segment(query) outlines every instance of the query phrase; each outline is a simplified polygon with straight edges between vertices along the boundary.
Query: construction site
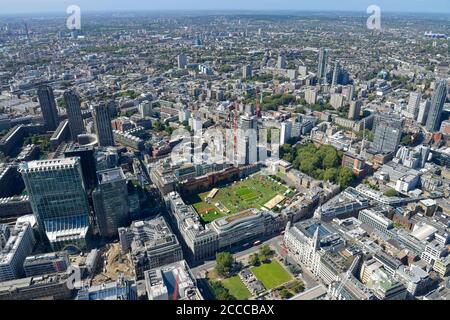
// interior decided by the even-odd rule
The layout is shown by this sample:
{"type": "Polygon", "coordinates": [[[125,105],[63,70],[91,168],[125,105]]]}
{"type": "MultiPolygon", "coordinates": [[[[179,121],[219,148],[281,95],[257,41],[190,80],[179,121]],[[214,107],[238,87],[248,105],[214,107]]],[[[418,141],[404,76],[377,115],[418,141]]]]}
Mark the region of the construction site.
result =
{"type": "Polygon", "coordinates": [[[126,279],[132,279],[135,277],[133,268],[128,254],[121,253],[119,243],[113,243],[105,246],[101,251],[101,255],[98,267],[92,279],[92,285],[95,285],[103,283],[106,281],[116,281],[120,274],[124,274],[126,279]]]}

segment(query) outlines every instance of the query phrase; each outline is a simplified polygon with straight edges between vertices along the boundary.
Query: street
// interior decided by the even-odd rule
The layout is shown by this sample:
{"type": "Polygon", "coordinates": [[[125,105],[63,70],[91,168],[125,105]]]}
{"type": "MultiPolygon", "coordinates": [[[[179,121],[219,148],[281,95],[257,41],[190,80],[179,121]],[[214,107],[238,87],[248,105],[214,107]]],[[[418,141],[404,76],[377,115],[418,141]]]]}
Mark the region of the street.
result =
{"type": "MultiPolygon", "coordinates": [[[[255,253],[259,251],[260,247],[264,245],[268,245],[275,250],[277,256],[284,257],[285,251],[282,246],[283,240],[283,235],[279,235],[275,237],[267,240],[256,246],[253,246],[245,250],[238,252],[234,253],[233,256],[237,261],[241,261],[248,256],[255,253]]],[[[214,268],[216,264],[215,260],[209,260],[198,266],[191,269],[196,279],[204,279],[206,271],[210,270],[214,268]]],[[[301,278],[305,285],[305,289],[316,287],[319,283],[314,275],[304,266],[300,266],[302,270],[301,274],[301,278]]],[[[287,258],[289,262],[293,264],[298,265],[293,259],[288,256],[287,258]]],[[[240,247],[232,248],[236,250],[243,247],[241,245],[240,247]]]]}

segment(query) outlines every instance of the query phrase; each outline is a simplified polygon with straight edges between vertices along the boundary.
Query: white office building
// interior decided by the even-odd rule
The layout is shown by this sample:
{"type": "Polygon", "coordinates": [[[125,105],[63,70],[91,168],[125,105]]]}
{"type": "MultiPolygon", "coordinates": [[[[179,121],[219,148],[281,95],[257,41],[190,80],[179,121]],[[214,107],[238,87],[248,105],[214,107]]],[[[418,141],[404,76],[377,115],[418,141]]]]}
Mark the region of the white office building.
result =
{"type": "Polygon", "coordinates": [[[32,253],[35,241],[30,223],[26,221],[22,222],[18,222],[12,230],[4,248],[0,251],[0,282],[8,281],[20,278],[24,275],[23,264],[27,256],[32,253]]]}
{"type": "Polygon", "coordinates": [[[145,272],[145,283],[147,294],[149,300],[203,300],[203,297],[197,287],[194,275],[192,274],[186,261],[183,260],[160,268],[156,268],[145,272]]]}
{"type": "Polygon", "coordinates": [[[282,123],[281,124],[280,141],[280,145],[282,145],[288,143],[289,139],[291,138],[292,126],[293,126],[292,121],[286,121],[282,123]]]}

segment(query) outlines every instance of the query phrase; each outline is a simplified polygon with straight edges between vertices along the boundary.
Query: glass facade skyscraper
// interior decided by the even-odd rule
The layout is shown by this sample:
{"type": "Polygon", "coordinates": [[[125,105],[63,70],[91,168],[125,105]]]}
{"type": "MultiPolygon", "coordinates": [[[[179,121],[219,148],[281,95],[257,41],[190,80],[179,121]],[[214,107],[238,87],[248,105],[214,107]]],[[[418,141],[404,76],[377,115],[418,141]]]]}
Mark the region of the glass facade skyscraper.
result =
{"type": "Polygon", "coordinates": [[[396,152],[400,142],[402,131],[403,120],[396,118],[391,115],[384,115],[380,114],[376,116],[375,125],[375,132],[374,139],[372,147],[376,152],[387,153],[396,152]]]}
{"type": "Polygon", "coordinates": [[[93,200],[95,212],[100,233],[104,237],[109,238],[118,236],[118,228],[127,226],[129,221],[128,191],[126,178],[121,168],[114,168],[97,172],[98,178],[98,187],[93,193],[93,200]]]}
{"type": "Polygon", "coordinates": [[[447,85],[445,80],[440,80],[436,86],[436,89],[433,95],[429,112],[426,124],[426,129],[431,132],[438,131],[440,127],[442,115],[444,104],[446,100],[447,94],[447,85]]]}
{"type": "Polygon", "coordinates": [[[65,158],[60,159],[37,161],[22,163],[19,169],[23,177],[30,200],[33,212],[37,219],[42,236],[46,237],[54,251],[76,249],[82,250],[86,245],[90,225],[89,220],[89,214],[90,210],[83,180],[80,162],[80,158],[65,158]]]}
{"type": "Polygon", "coordinates": [[[327,71],[328,54],[328,50],[324,48],[320,48],[319,53],[318,69],[317,76],[319,83],[326,84],[327,82],[327,75],[328,69],[327,71]]]}

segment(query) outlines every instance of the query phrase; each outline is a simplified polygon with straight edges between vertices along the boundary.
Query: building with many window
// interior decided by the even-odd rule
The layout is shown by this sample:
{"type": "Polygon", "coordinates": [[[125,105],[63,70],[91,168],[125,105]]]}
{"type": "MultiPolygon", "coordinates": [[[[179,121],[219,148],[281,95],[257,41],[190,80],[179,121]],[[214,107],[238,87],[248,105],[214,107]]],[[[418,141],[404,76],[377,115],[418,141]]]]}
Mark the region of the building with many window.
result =
{"type": "Polygon", "coordinates": [[[103,103],[93,106],[93,115],[95,131],[98,138],[98,142],[99,146],[103,147],[110,146],[114,146],[114,138],[111,121],[109,110],[108,106],[103,103]]]}
{"type": "Polygon", "coordinates": [[[177,238],[173,233],[163,217],[159,217],[148,220],[133,222],[129,228],[119,228],[119,237],[122,252],[130,252],[132,263],[134,267],[137,279],[143,279],[145,271],[172,263],[183,259],[183,255],[182,248],[177,238]]]}
{"type": "Polygon", "coordinates": [[[99,285],[87,287],[83,287],[83,288],[79,290],[77,295],[76,300],[123,300],[137,300],[137,287],[135,281],[126,280],[122,273],[117,280],[99,285]]]}
{"type": "Polygon", "coordinates": [[[59,118],[54,95],[53,90],[50,86],[46,85],[42,85],[37,89],[37,93],[40,106],[46,128],[49,131],[55,131],[59,124],[59,118]]]}
{"type": "Polygon", "coordinates": [[[377,115],[375,122],[375,133],[372,148],[375,152],[384,153],[396,152],[400,142],[402,131],[402,127],[403,123],[402,119],[398,119],[390,115],[377,115]]]}
{"type": "Polygon", "coordinates": [[[60,252],[55,252],[44,254],[37,255],[33,256],[29,256],[24,260],[23,266],[26,276],[29,277],[56,273],[65,272],[70,265],[69,257],[67,251],[62,251],[60,252]]]}
{"type": "Polygon", "coordinates": [[[76,141],[78,135],[83,133],[85,129],[84,128],[83,118],[81,112],[80,99],[78,95],[75,91],[69,90],[64,93],[64,99],[66,106],[67,114],[69,125],[72,141],[76,141]]]}
{"type": "Polygon", "coordinates": [[[145,272],[145,283],[147,294],[149,300],[203,300],[203,297],[197,287],[195,276],[192,274],[186,261],[183,260],[160,268],[156,268],[145,272]]]}
{"type": "Polygon", "coordinates": [[[73,287],[69,285],[70,275],[65,273],[56,274],[34,277],[23,278],[4,282],[0,282],[0,300],[65,300],[72,299],[75,291],[73,287]]]}
{"type": "Polygon", "coordinates": [[[42,237],[48,240],[54,251],[59,251],[69,247],[73,250],[80,250],[86,246],[90,227],[90,222],[89,218],[90,210],[83,180],[80,162],[80,158],[66,158],[62,159],[35,161],[26,163],[22,163],[19,170],[23,177],[30,200],[33,212],[37,220],[42,237]]]}
{"type": "Polygon", "coordinates": [[[439,130],[442,118],[442,113],[445,102],[447,98],[447,85],[446,80],[441,80],[436,84],[436,88],[432,98],[430,108],[427,119],[426,125],[426,129],[431,132],[439,130]]]}
{"type": "Polygon", "coordinates": [[[18,222],[10,231],[8,238],[4,246],[0,252],[0,282],[21,278],[24,274],[23,265],[25,258],[32,253],[35,241],[32,228],[29,222],[18,222]]]}
{"type": "Polygon", "coordinates": [[[114,168],[100,171],[97,172],[98,180],[98,185],[92,194],[94,209],[100,233],[103,237],[108,238],[118,237],[118,228],[127,226],[129,222],[128,190],[126,178],[121,168],[114,168]]]}

